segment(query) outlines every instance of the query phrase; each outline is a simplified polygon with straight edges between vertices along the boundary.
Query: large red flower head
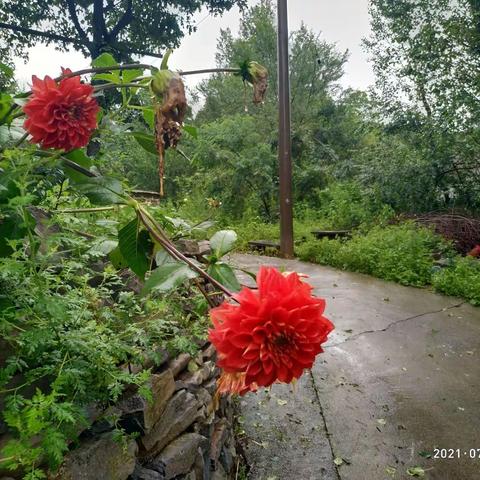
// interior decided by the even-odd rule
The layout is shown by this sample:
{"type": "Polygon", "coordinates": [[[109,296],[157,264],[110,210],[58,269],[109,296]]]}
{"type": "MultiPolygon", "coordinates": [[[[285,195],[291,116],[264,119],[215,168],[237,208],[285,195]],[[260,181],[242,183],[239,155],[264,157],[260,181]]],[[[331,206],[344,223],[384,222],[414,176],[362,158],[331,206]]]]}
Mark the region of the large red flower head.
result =
{"type": "Polygon", "coordinates": [[[245,287],[235,298],[239,304],[224,303],[210,312],[214,328],[209,333],[209,339],[216,346],[218,357],[218,364],[224,371],[220,387],[225,392],[231,384],[231,392],[243,394],[247,391],[270,385],[277,381],[288,383],[300,377],[306,368],[311,368],[317,354],[323,351],[321,347],[334,327],[330,321],[323,316],[326,301],[312,296],[312,287],[301,280],[298,274],[290,273],[283,275],[274,268],[261,267],[257,278],[258,290],[254,291],[245,287]]]}
{"type": "MultiPolygon", "coordinates": [[[[43,81],[33,75],[32,80],[32,94],[23,109],[27,117],[24,123],[24,127],[32,136],[32,141],[39,144],[44,148],[62,149],[68,151],[87,145],[91,135],[97,124],[97,114],[99,107],[93,96],[93,86],[86,84],[82,84],[79,76],[61,79],[58,83],[47,75],[43,81]]],[[[65,69],[62,73],[69,74],[71,70],[65,69]]]]}

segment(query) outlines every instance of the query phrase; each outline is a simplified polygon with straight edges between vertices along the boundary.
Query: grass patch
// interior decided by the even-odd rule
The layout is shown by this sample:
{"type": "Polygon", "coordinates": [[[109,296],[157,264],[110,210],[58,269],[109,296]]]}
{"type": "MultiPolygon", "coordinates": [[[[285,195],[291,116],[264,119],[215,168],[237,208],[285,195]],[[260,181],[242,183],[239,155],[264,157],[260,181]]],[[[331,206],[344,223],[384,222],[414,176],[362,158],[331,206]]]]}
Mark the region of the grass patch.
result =
{"type": "Polygon", "coordinates": [[[432,281],[435,290],[444,294],[449,295],[462,297],[468,300],[474,305],[480,305],[480,261],[470,257],[458,257],[452,266],[441,270],[434,274],[432,281]]]}
{"type": "Polygon", "coordinates": [[[406,224],[384,227],[375,227],[365,234],[355,233],[351,240],[332,240],[324,239],[320,241],[311,240],[304,243],[297,248],[297,255],[303,260],[336,267],[345,270],[356,271],[403,284],[421,287],[431,283],[435,252],[447,251],[449,247],[442,239],[426,228],[418,228],[411,224],[406,224]]]}

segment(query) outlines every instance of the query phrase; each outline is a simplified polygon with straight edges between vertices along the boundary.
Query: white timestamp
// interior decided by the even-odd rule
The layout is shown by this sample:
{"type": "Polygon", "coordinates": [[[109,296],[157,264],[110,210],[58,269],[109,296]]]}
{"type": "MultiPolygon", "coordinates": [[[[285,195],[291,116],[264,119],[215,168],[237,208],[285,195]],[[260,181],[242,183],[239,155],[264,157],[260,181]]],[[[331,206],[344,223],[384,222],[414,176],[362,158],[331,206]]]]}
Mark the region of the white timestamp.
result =
{"type": "Polygon", "coordinates": [[[461,449],[459,448],[455,449],[451,448],[450,449],[444,448],[434,448],[432,458],[435,459],[454,459],[461,458],[480,459],[480,448],[461,449]]]}

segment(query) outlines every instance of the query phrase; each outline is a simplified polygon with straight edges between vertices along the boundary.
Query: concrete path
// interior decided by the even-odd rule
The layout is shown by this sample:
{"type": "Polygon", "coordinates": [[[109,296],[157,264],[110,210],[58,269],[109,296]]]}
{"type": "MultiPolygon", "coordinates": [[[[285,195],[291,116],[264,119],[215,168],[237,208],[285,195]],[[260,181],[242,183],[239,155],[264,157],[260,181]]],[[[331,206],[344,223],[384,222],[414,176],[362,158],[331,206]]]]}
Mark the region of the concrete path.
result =
{"type": "Polygon", "coordinates": [[[337,327],[330,337],[325,353],[319,356],[312,372],[306,373],[296,386],[276,385],[270,389],[241,398],[242,418],[246,441],[246,453],[252,467],[249,478],[253,480],[379,480],[422,478],[440,480],[480,480],[480,310],[454,298],[437,295],[427,290],[405,287],[364,276],[301,262],[248,255],[235,255],[231,261],[254,272],[262,263],[308,274],[317,294],[327,299],[327,315],[337,327]],[[454,458],[433,458],[435,449],[448,449],[440,453],[454,458]],[[409,470],[415,467],[425,470],[409,470]]]}

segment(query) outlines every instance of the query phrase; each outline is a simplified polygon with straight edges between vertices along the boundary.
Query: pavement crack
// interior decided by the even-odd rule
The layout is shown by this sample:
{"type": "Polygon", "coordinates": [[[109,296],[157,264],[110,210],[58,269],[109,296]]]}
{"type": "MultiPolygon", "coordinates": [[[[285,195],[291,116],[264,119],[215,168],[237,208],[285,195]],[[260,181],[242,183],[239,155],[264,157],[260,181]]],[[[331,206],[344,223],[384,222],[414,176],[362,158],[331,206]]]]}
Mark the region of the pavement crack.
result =
{"type": "Polygon", "coordinates": [[[405,322],[420,318],[421,317],[450,310],[456,308],[458,308],[468,302],[465,301],[460,302],[460,303],[443,308],[438,310],[426,312],[405,318],[397,320],[391,323],[382,329],[370,330],[363,331],[349,337],[340,342],[333,344],[322,347],[325,349],[336,347],[345,343],[355,340],[360,337],[369,334],[384,332],[388,331],[392,327],[405,322]]]}
{"type": "Polygon", "coordinates": [[[320,397],[319,391],[312,371],[313,370],[309,369],[308,373],[310,377],[318,406],[320,415],[322,419],[324,429],[330,450],[335,473],[337,480],[341,480],[339,469],[337,465],[334,461],[336,457],[334,451],[331,439],[332,435],[329,431],[320,397]]]}

